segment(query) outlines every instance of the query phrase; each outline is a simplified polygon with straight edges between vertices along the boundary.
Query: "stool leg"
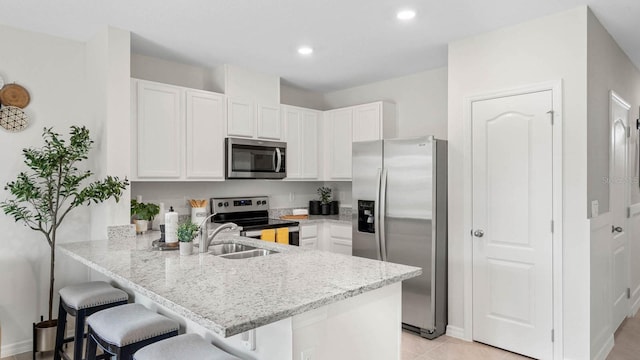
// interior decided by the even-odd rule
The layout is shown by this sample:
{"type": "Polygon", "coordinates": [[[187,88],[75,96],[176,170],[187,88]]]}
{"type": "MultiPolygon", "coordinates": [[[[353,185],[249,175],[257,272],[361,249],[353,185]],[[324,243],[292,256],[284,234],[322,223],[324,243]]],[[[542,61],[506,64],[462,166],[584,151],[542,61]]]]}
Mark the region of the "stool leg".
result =
{"type": "Polygon", "coordinates": [[[62,345],[64,341],[64,334],[66,326],[67,313],[62,304],[63,299],[60,299],[58,318],[57,322],[56,341],[54,351],[54,360],[61,360],[60,352],[62,349],[62,345]]]}
{"type": "Polygon", "coordinates": [[[76,318],[74,344],[74,359],[82,359],[83,342],[84,334],[84,327],[86,312],[85,308],[76,312],[76,318]]]}
{"type": "Polygon", "coordinates": [[[87,335],[86,356],[86,360],[96,360],[97,344],[97,343],[93,336],[92,332],[91,327],[89,327],[87,335]]]}

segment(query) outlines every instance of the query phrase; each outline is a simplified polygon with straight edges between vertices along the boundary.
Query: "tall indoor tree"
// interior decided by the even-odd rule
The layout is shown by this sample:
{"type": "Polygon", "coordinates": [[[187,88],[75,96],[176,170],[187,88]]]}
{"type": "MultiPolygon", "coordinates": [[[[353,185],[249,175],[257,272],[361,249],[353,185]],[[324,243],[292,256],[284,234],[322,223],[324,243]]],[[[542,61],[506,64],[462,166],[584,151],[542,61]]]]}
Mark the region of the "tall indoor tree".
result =
{"type": "Polygon", "coordinates": [[[44,144],[43,148],[26,148],[21,152],[28,170],[19,173],[16,179],[6,184],[5,189],[12,195],[0,204],[5,214],[12,216],[16,222],[22,222],[32,230],[42,233],[50,248],[48,322],[47,327],[55,325],[52,312],[54,288],[55,253],[58,229],[71,210],[82,205],[88,206],[94,203],[100,203],[113,197],[118,202],[129,183],[127,179],[121,180],[117,177],[107,176],[101,180],[92,180],[93,172],[89,170],[80,170],[77,164],[87,159],[93,142],[86,127],[71,126],[68,142],[50,128],[44,128],[43,134],[44,144]]]}

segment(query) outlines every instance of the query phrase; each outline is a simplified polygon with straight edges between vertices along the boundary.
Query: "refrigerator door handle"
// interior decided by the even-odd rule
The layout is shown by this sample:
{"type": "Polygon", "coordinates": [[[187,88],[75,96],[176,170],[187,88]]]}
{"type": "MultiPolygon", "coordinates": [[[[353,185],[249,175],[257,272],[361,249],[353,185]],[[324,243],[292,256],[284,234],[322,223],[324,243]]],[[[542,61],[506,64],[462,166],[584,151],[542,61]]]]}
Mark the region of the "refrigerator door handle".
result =
{"type": "Polygon", "coordinates": [[[380,189],[380,198],[379,213],[380,243],[382,257],[382,261],[387,261],[387,253],[385,231],[386,205],[387,178],[388,173],[388,169],[383,169],[381,182],[380,189]]]}
{"type": "Polygon", "coordinates": [[[377,172],[376,191],[376,197],[374,205],[374,235],[376,251],[378,260],[382,260],[381,253],[380,227],[380,193],[382,169],[378,168],[377,172]]]}

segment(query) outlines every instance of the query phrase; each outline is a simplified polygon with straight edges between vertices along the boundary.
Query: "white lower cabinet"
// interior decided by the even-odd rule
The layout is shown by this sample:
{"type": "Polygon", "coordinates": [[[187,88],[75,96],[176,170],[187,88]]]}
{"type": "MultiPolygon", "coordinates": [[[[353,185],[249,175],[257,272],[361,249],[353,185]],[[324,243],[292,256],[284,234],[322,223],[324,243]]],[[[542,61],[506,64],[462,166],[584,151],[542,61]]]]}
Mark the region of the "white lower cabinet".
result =
{"type": "Polygon", "coordinates": [[[314,249],[318,249],[318,224],[308,224],[300,226],[300,247],[305,248],[314,249]]]}
{"type": "Polygon", "coordinates": [[[348,255],[352,255],[352,228],[350,224],[346,225],[334,223],[325,223],[326,229],[326,243],[328,246],[327,250],[331,252],[343,254],[348,255]]]}

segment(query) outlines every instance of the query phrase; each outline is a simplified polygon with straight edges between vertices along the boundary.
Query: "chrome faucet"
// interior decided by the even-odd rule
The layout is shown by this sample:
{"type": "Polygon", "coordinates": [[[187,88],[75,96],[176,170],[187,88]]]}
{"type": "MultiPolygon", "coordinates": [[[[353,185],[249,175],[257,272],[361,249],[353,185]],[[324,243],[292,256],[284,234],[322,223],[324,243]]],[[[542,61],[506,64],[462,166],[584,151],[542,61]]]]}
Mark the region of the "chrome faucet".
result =
{"type": "Polygon", "coordinates": [[[235,230],[239,227],[236,224],[231,222],[222,224],[215,229],[211,235],[208,234],[207,228],[206,224],[208,220],[216,214],[216,213],[210,215],[203,220],[199,226],[199,252],[203,253],[207,252],[210,244],[213,239],[222,231],[226,229],[235,230]]]}

